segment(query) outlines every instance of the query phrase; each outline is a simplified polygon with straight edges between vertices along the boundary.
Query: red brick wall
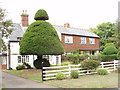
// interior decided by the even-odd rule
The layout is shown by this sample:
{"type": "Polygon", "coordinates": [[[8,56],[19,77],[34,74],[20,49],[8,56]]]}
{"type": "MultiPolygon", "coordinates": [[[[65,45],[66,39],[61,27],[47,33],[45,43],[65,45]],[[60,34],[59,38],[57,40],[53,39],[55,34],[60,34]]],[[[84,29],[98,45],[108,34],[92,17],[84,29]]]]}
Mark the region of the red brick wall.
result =
{"type": "Polygon", "coordinates": [[[73,35],[68,35],[62,34],[61,38],[62,36],[62,43],[65,51],[72,51],[80,49],[99,49],[100,47],[100,42],[99,38],[95,38],[95,44],[89,44],[89,38],[92,38],[90,37],[86,37],[86,42],[88,43],[84,44],[80,44],[80,37],[84,37],[82,36],[73,36],[73,42],[74,43],[70,44],[65,43],[65,36],[71,36],[73,35]]]}

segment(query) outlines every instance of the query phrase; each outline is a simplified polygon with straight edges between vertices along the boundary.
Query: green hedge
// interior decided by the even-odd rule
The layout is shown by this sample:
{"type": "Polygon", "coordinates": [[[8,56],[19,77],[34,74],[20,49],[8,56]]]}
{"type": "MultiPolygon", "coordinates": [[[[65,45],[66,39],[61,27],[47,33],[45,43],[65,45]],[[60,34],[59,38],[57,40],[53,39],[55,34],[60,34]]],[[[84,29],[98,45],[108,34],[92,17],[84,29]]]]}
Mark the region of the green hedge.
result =
{"type": "Polygon", "coordinates": [[[103,55],[101,56],[103,60],[115,60],[117,58],[117,54],[112,54],[114,55],[103,55]]]}
{"type": "Polygon", "coordinates": [[[117,54],[117,59],[120,60],[120,50],[117,54]]]}

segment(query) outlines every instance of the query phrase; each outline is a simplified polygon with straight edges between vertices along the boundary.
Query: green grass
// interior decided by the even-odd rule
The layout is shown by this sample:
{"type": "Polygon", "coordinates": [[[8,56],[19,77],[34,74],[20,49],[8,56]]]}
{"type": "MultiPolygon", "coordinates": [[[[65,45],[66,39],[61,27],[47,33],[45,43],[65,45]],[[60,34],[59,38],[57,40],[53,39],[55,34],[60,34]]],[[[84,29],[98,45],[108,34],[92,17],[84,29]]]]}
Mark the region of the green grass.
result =
{"type": "Polygon", "coordinates": [[[91,75],[81,76],[77,79],[71,79],[57,80],[53,80],[45,81],[44,83],[49,85],[65,88],[117,88],[118,86],[118,74],[116,73],[111,73],[107,75],[91,75]]]}
{"type": "Polygon", "coordinates": [[[42,75],[40,71],[40,70],[33,69],[29,70],[31,69],[27,69],[25,70],[9,70],[5,71],[7,72],[14,75],[22,77],[33,80],[38,82],[42,82],[42,75]]]}

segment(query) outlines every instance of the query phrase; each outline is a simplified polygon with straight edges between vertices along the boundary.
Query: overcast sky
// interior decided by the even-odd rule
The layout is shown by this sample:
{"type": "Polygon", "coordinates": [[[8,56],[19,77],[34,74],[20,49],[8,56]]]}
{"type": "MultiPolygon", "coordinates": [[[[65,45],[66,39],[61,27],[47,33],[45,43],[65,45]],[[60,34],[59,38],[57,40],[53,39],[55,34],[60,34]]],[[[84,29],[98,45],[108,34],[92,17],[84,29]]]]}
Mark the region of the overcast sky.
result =
{"type": "Polygon", "coordinates": [[[7,10],[8,13],[7,18],[12,19],[13,22],[16,23],[20,23],[21,18],[20,17],[22,10],[27,10],[27,11],[29,15],[29,21],[30,23],[34,22],[34,15],[38,9],[45,9],[47,12],[49,16],[49,18],[48,22],[49,22],[54,25],[62,25],[65,23],[70,23],[71,28],[72,27],[81,28],[85,29],[97,27],[95,26],[104,22],[113,22],[113,23],[117,20],[118,16],[118,1],[120,0],[0,0],[0,7],[7,10]]]}

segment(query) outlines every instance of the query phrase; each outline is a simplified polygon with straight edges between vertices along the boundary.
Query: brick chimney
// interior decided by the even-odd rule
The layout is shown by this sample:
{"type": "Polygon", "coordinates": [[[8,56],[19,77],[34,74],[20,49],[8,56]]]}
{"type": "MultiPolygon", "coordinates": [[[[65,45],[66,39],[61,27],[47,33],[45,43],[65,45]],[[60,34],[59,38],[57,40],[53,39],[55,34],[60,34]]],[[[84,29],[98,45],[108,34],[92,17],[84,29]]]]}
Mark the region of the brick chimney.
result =
{"type": "Polygon", "coordinates": [[[28,24],[28,19],[29,15],[27,14],[27,10],[23,10],[23,13],[21,15],[21,23],[23,27],[28,27],[29,23],[28,24]]]}
{"type": "Polygon", "coordinates": [[[66,23],[65,22],[64,27],[69,28],[70,28],[70,24],[68,23],[66,23]]]}

